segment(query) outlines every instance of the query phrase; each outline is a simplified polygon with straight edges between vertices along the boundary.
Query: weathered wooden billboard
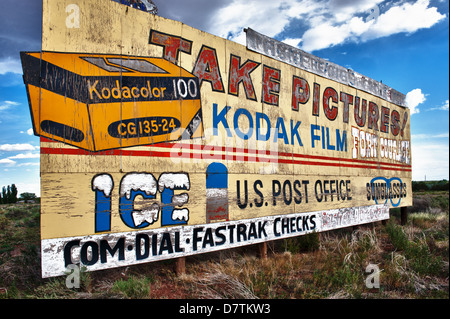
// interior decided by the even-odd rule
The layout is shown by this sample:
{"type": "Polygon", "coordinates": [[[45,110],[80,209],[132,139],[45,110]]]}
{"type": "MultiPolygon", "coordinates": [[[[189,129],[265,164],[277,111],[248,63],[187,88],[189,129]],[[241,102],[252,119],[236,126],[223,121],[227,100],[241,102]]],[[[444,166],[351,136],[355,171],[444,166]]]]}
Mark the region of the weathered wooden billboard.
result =
{"type": "Polygon", "coordinates": [[[41,228],[43,277],[63,275],[68,265],[75,264],[86,267],[89,271],[179,257],[388,219],[390,207],[410,206],[412,202],[409,110],[404,105],[404,96],[381,83],[259,34],[251,29],[247,29],[247,47],[209,34],[183,24],[124,6],[109,0],[43,0],[42,52],[22,52],[22,62],[35,134],[41,136],[41,228]]]}

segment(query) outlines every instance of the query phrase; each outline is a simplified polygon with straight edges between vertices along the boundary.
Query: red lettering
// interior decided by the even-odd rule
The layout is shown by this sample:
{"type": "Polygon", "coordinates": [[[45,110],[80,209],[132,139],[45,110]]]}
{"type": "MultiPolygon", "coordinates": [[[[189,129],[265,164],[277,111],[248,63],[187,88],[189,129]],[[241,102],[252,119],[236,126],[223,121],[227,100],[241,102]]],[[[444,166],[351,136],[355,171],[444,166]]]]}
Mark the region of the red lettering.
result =
{"type": "Polygon", "coordinates": [[[378,131],[378,125],[379,113],[377,104],[373,102],[369,102],[369,106],[368,123],[368,128],[371,129],[378,131]]]}
{"type": "Polygon", "coordinates": [[[353,104],[353,95],[348,94],[344,92],[341,92],[340,97],[340,101],[344,103],[343,117],[343,121],[344,123],[348,123],[349,121],[349,105],[352,104],[353,104]]]}
{"type": "Polygon", "coordinates": [[[399,134],[400,130],[400,115],[398,111],[394,110],[391,115],[391,131],[394,136],[396,136],[399,134]]]}
{"type": "Polygon", "coordinates": [[[163,58],[173,63],[176,63],[180,51],[184,52],[191,55],[192,42],[183,38],[163,33],[153,30],[151,30],[149,43],[158,45],[163,46],[164,49],[163,54],[163,58]]]}
{"type": "Polygon", "coordinates": [[[331,108],[329,103],[330,97],[334,103],[338,103],[338,94],[334,88],[329,87],[325,89],[325,90],[323,98],[323,104],[324,112],[326,116],[329,120],[335,120],[338,114],[338,109],[334,104],[331,108]]]}
{"type": "Polygon", "coordinates": [[[389,121],[390,109],[386,107],[382,106],[381,109],[381,118],[380,131],[385,133],[389,133],[389,121]]]}
{"type": "Polygon", "coordinates": [[[362,103],[360,107],[360,98],[356,96],[355,99],[354,112],[354,116],[356,124],[360,127],[364,127],[365,123],[366,123],[367,107],[367,100],[363,99],[362,98],[362,103]]]}
{"type": "Polygon", "coordinates": [[[237,96],[239,95],[239,84],[243,82],[243,84],[247,99],[254,100],[256,101],[256,96],[250,74],[253,71],[258,67],[260,63],[248,60],[241,66],[240,63],[241,58],[237,56],[231,55],[230,62],[229,82],[229,86],[228,93],[237,96]]]}
{"type": "Polygon", "coordinates": [[[314,83],[313,96],[313,108],[312,115],[315,116],[319,116],[319,112],[320,94],[320,86],[318,83],[314,83]]]}
{"type": "Polygon", "coordinates": [[[272,105],[278,106],[279,100],[280,85],[281,71],[265,65],[263,67],[263,89],[262,98],[264,103],[272,105]]]}
{"type": "Polygon", "coordinates": [[[308,102],[310,95],[310,90],[308,82],[305,79],[295,76],[293,78],[293,87],[292,106],[292,110],[297,111],[299,111],[299,103],[304,104],[308,102]]]}
{"type": "Polygon", "coordinates": [[[203,45],[201,49],[192,73],[199,78],[200,86],[204,80],[211,83],[213,91],[224,92],[224,88],[218,64],[217,54],[215,49],[203,45]]]}

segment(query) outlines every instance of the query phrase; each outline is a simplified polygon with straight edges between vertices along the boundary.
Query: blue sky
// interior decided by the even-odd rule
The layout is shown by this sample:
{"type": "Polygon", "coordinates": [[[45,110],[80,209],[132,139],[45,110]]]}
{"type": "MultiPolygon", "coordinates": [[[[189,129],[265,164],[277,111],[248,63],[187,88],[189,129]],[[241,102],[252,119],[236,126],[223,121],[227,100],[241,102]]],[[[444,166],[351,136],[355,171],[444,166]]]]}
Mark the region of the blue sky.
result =
{"type": "MultiPolygon", "coordinates": [[[[245,44],[243,29],[249,27],[266,35],[285,42],[380,81],[405,94],[411,112],[413,180],[432,180],[449,179],[449,0],[396,0],[392,1],[372,0],[319,0],[228,0],[154,0],[161,16],[179,21],[207,32],[245,44]]],[[[19,192],[33,192],[39,196],[39,138],[32,135],[32,127],[25,87],[23,83],[19,52],[40,50],[41,18],[41,0],[23,0],[3,2],[0,20],[0,187],[15,183],[19,192]]]]}

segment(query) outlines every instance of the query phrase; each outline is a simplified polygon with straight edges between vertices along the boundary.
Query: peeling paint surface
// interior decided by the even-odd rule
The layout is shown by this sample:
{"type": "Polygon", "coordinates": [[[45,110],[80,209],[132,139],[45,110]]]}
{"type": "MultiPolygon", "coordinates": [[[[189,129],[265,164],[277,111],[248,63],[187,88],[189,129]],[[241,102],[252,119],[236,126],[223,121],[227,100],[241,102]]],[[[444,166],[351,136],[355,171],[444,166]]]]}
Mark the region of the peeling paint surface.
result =
{"type": "Polygon", "coordinates": [[[273,240],[346,227],[382,220],[389,218],[389,206],[378,205],[369,207],[359,207],[351,209],[343,209],[297,214],[283,215],[221,223],[175,227],[145,231],[118,233],[106,236],[100,235],[59,239],[47,239],[42,241],[43,267],[43,277],[63,276],[67,265],[74,264],[80,264],[85,267],[87,271],[92,271],[115,267],[120,267],[152,261],[174,258],[210,252],[273,240]]]}

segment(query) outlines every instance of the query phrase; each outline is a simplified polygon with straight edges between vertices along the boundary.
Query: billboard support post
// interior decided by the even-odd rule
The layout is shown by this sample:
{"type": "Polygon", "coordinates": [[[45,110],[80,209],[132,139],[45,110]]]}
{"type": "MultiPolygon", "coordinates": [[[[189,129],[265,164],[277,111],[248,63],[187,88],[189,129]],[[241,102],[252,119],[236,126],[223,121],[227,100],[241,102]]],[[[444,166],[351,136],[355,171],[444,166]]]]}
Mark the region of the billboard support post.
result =
{"type": "Polygon", "coordinates": [[[259,258],[264,259],[266,259],[268,255],[267,250],[267,242],[265,242],[258,244],[259,258]]]}
{"type": "Polygon", "coordinates": [[[186,257],[180,257],[175,260],[175,274],[178,276],[180,276],[186,273],[186,257]]]}
{"type": "Polygon", "coordinates": [[[406,207],[401,207],[401,225],[406,225],[408,220],[408,207],[404,206],[406,207]]]}

